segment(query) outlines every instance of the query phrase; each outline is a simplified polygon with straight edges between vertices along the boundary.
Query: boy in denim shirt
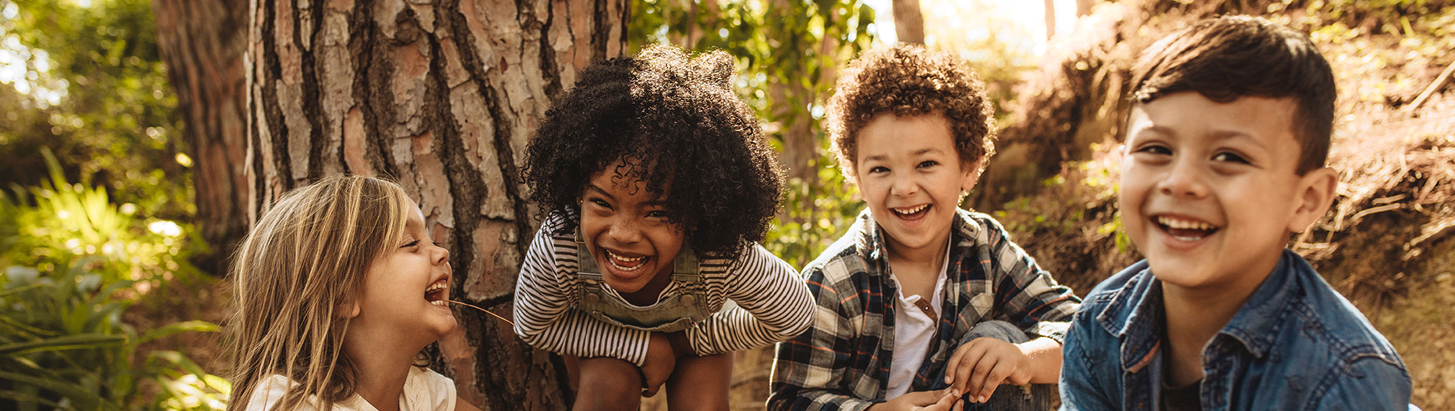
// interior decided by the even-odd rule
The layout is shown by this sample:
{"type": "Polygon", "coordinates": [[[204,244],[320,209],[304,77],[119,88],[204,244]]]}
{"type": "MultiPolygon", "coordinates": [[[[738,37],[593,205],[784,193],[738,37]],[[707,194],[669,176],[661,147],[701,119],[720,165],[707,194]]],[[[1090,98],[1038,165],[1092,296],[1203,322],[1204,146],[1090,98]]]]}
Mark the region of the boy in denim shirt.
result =
{"type": "Polygon", "coordinates": [[[1146,258],[1096,286],[1076,315],[1065,342],[1061,390],[1064,410],[1405,410],[1411,393],[1410,378],[1394,348],[1350,303],[1331,288],[1300,256],[1284,248],[1292,232],[1301,232],[1325,213],[1335,194],[1338,174],[1325,166],[1334,113],[1335,87],[1330,67],[1305,35],[1259,18],[1236,16],[1204,20],[1173,34],[1148,49],[1134,68],[1134,104],[1128,118],[1119,203],[1126,232],[1146,258]]]}
{"type": "Polygon", "coordinates": [[[948,409],[987,403],[995,410],[1048,409],[1060,368],[1062,336],[1080,301],[1010,240],[1002,226],[987,215],[958,209],[959,203],[974,184],[993,148],[994,124],[983,87],[964,62],[947,53],[931,53],[916,45],[866,51],[840,75],[829,109],[828,124],[840,165],[857,185],[869,208],[839,240],[805,268],[803,274],[817,305],[810,330],[778,346],[769,408],[773,410],[864,410],[948,409]]]}

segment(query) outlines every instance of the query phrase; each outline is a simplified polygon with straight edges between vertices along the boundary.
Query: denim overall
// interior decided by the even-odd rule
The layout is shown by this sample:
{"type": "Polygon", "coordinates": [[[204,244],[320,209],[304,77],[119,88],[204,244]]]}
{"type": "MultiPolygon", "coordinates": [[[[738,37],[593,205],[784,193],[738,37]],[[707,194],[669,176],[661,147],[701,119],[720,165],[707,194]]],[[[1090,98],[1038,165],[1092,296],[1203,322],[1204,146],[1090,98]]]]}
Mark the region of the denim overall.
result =
{"type": "Polygon", "coordinates": [[[576,308],[606,323],[628,328],[646,331],[675,332],[684,330],[705,319],[712,313],[707,309],[706,287],[699,270],[699,263],[693,252],[685,247],[681,249],[673,262],[672,282],[678,285],[677,291],[652,305],[641,307],[625,302],[617,295],[606,292],[600,270],[578,231],[575,240],[577,244],[579,292],[576,308]]]}

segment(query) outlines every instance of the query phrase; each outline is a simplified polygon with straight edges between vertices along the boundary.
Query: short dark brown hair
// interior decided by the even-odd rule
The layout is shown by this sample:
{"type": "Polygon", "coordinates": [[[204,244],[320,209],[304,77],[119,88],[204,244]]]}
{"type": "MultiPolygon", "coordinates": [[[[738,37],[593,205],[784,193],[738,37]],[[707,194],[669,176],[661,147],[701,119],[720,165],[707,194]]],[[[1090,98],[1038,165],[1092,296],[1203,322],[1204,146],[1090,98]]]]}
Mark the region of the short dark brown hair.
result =
{"type": "Polygon", "coordinates": [[[1258,17],[1240,16],[1225,16],[1204,20],[1173,33],[1146,50],[1133,68],[1133,102],[1145,104],[1163,96],[1185,91],[1194,91],[1215,102],[1228,103],[1243,97],[1292,98],[1296,104],[1292,131],[1301,148],[1296,170],[1298,176],[1324,166],[1330,143],[1336,94],[1334,79],[1329,64],[1305,34],[1258,17]]]}
{"type": "Polygon", "coordinates": [[[994,154],[995,127],[992,107],[986,96],[983,84],[964,61],[946,52],[929,52],[922,46],[902,43],[891,48],[881,48],[865,52],[851,63],[838,77],[835,93],[828,103],[827,127],[833,142],[833,148],[845,173],[851,175],[855,172],[858,134],[876,116],[887,112],[902,117],[939,114],[946,120],[963,166],[978,163],[983,170],[985,160],[994,154]]]}

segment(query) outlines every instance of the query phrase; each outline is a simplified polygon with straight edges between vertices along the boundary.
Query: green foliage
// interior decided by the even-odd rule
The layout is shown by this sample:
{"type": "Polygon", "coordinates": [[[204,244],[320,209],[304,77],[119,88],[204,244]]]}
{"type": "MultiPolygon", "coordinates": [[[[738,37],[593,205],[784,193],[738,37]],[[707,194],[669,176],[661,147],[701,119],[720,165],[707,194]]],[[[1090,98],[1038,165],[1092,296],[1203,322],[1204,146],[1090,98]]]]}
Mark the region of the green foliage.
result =
{"type": "Polygon", "coordinates": [[[192,248],[184,245],[198,242],[190,225],[167,220],[140,217],[136,206],[131,204],[113,205],[104,189],[78,184],[70,184],[62,173],[58,162],[48,149],[42,148],[41,153],[50,172],[50,179],[26,191],[15,188],[15,202],[5,201],[16,235],[5,240],[8,250],[0,249],[6,261],[47,271],[53,270],[79,258],[94,257],[104,262],[93,269],[107,282],[126,280],[142,281],[145,288],[160,286],[173,279],[189,280],[196,276],[196,270],[185,261],[192,248]]]}
{"type": "Polygon", "coordinates": [[[716,2],[688,0],[650,0],[634,4],[629,31],[629,43],[633,51],[648,43],[671,43],[698,51],[721,49],[738,59],[738,91],[765,124],[765,129],[781,152],[793,132],[812,138],[814,154],[807,164],[792,164],[788,167],[811,169],[810,179],[790,178],[784,207],[768,236],[765,246],[789,262],[801,267],[821,252],[851,224],[862,204],[827,156],[828,140],[818,124],[835,80],[833,72],[871,44],[875,11],[858,0],[716,2]]]}
{"type": "Polygon", "coordinates": [[[0,278],[0,405],[14,404],[19,409],[220,409],[229,386],[219,378],[206,373],[180,352],[154,350],[139,358],[138,349],[148,342],[184,331],[213,332],[218,326],[200,321],[175,323],[142,333],[122,321],[122,314],[147,292],[174,281],[187,281],[199,276],[184,263],[182,232],[192,230],[170,221],[137,217],[134,205],[113,206],[103,189],[67,182],[50,150],[41,149],[52,177],[30,191],[14,188],[15,197],[0,194],[0,261],[6,266],[0,278]]]}
{"type": "Polygon", "coordinates": [[[9,266],[0,280],[0,353],[0,397],[14,401],[22,409],[34,409],[38,406],[86,410],[153,409],[220,409],[222,403],[214,400],[228,391],[226,383],[204,372],[183,355],[169,351],[153,351],[140,363],[133,363],[138,347],[152,340],[185,331],[211,332],[218,330],[215,324],[198,321],[173,324],[140,335],[130,326],[120,321],[121,315],[134,301],[129,295],[131,281],[103,282],[102,276],[87,269],[100,263],[97,258],[82,258],[61,269],[45,272],[30,267],[9,266]],[[164,388],[148,405],[142,383],[150,382],[164,388]],[[194,381],[207,381],[201,390],[194,381]],[[188,398],[198,398],[189,406],[188,398]]]}
{"type": "MultiPolygon", "coordinates": [[[[801,268],[820,254],[851,226],[858,214],[865,206],[863,201],[859,199],[857,188],[847,181],[837,168],[832,165],[825,155],[816,160],[819,183],[815,185],[807,184],[800,179],[790,179],[787,194],[783,206],[783,211],[766,238],[765,247],[785,260],[801,268]]],[[[827,146],[827,139],[821,139],[827,146]]]]}
{"type": "Polygon", "coordinates": [[[11,184],[34,186],[48,177],[37,153],[42,145],[54,148],[68,176],[94,176],[94,183],[105,188],[114,199],[133,204],[144,214],[182,220],[194,213],[187,159],[177,131],[181,123],[156,43],[157,34],[148,0],[0,0],[0,114],[0,156],[8,160],[0,165],[0,186],[11,184]]]}

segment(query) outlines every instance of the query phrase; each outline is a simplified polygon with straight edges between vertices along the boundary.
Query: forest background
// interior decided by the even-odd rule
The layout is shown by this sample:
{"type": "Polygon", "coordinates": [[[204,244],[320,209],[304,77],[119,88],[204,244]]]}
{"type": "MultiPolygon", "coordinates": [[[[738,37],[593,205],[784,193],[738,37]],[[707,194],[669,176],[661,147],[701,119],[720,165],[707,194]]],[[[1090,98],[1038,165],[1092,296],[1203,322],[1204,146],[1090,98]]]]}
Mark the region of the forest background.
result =
{"type": "MultiPolygon", "coordinates": [[[[1455,238],[1455,104],[1450,77],[1455,58],[1455,2],[1418,0],[1070,1],[913,0],[496,2],[476,1],[0,0],[0,326],[0,409],[222,409],[229,389],[219,330],[231,309],[224,267],[232,246],[276,194],[326,174],[347,172],[396,178],[417,197],[466,280],[452,286],[451,297],[506,313],[521,245],[539,223],[519,186],[507,183],[538,117],[588,63],[662,41],[694,50],[724,49],[738,59],[740,95],[758,112],[788,174],[790,191],[765,245],[800,268],[848,226],[863,204],[833,165],[819,121],[837,69],[862,50],[896,41],[917,42],[967,58],[985,81],[998,111],[998,153],[965,207],[993,214],[1046,269],[1080,293],[1139,257],[1120,231],[1115,201],[1121,121],[1127,109],[1125,81],[1135,54],[1160,36],[1199,18],[1232,13],[1260,15],[1309,33],[1334,66],[1340,92],[1331,165],[1341,172],[1337,204],[1315,227],[1289,243],[1392,340],[1411,370],[1415,404],[1431,410],[1455,408],[1455,238]]],[[[560,358],[528,348],[490,317],[461,311],[463,330],[432,349],[435,369],[455,378],[464,398],[486,409],[565,409],[572,394],[562,380],[560,358]]],[[[739,353],[732,390],[735,409],[760,409],[766,396],[771,349],[739,353]]],[[[660,398],[647,401],[643,409],[665,409],[660,398]]]]}

